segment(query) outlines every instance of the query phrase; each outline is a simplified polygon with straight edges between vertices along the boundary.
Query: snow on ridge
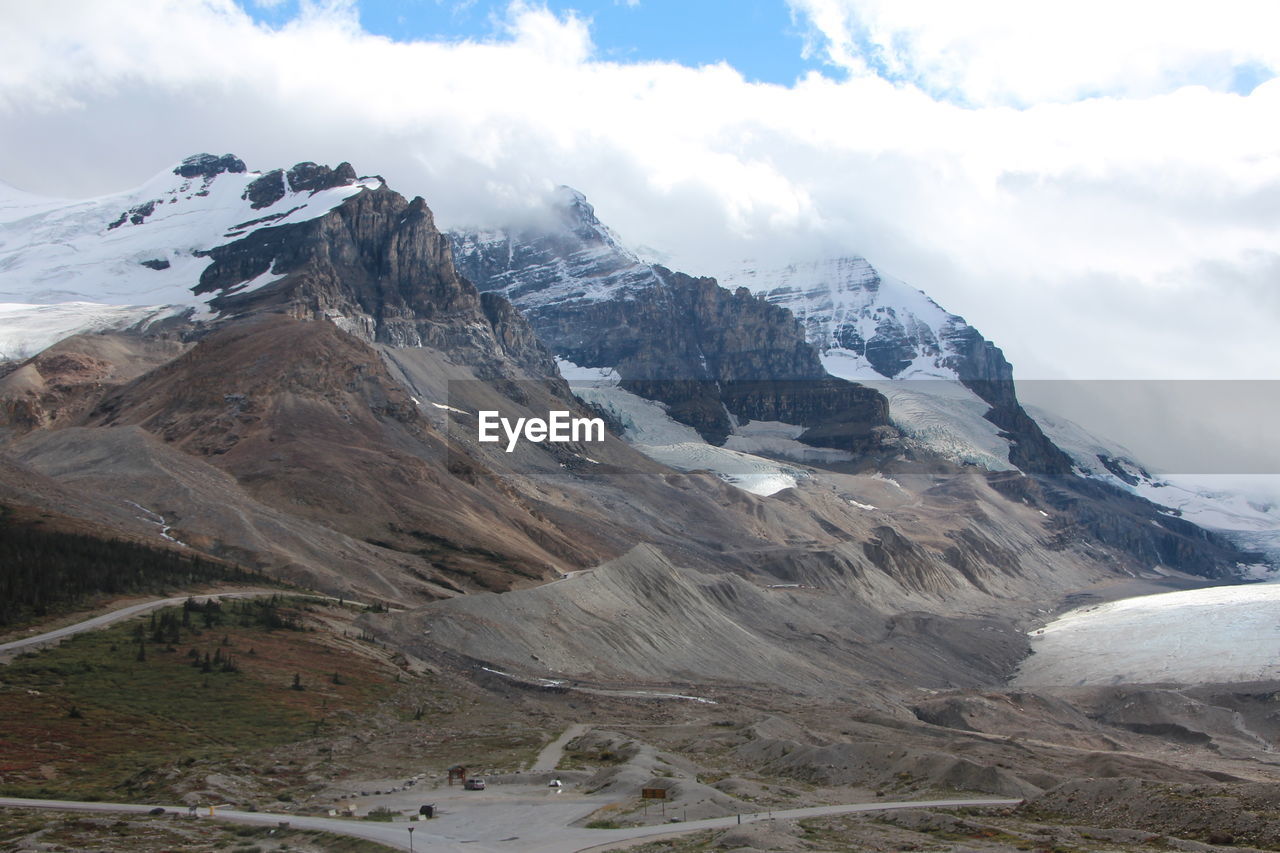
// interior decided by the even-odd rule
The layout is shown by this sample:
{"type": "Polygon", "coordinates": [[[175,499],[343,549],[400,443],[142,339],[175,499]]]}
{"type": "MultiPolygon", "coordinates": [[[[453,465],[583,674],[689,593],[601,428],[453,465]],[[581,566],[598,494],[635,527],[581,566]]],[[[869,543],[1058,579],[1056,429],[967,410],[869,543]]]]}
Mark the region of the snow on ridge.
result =
{"type": "Polygon", "coordinates": [[[1222,534],[1243,550],[1261,552],[1274,566],[1240,566],[1242,577],[1269,576],[1280,563],[1280,476],[1260,474],[1242,477],[1203,475],[1153,475],[1131,451],[1118,443],[1097,436],[1072,421],[1036,406],[1028,406],[1027,411],[1040,425],[1047,436],[1072,459],[1079,475],[1103,481],[1167,508],[1169,514],[1222,534]],[[1102,461],[1102,456],[1127,475],[1128,480],[1121,478],[1102,461]]]}
{"type": "MultiPolygon", "coordinates": [[[[207,315],[207,302],[219,294],[195,295],[192,291],[210,260],[203,253],[264,228],[310,220],[324,214],[358,192],[381,185],[378,179],[364,178],[352,184],[311,193],[291,191],[286,184],[284,196],[272,205],[255,210],[246,196],[248,186],[264,174],[260,172],[221,172],[212,177],[184,177],[171,169],[156,175],[135,189],[82,200],[47,199],[4,185],[0,187],[0,300],[10,306],[0,319],[0,347],[5,353],[45,346],[78,331],[128,327],[127,316],[142,319],[164,307],[170,316],[192,307],[207,315]],[[38,310],[52,305],[66,306],[57,311],[38,310]]],[[[270,283],[261,277],[240,287],[242,292],[270,283]]]]}
{"type": "Polygon", "coordinates": [[[744,287],[761,298],[791,310],[804,326],[807,339],[823,353],[837,359],[838,375],[848,379],[889,378],[852,346],[858,342],[904,340],[919,352],[908,368],[894,374],[892,378],[957,378],[955,371],[942,362],[951,353],[946,350],[946,333],[967,325],[963,319],[944,310],[923,292],[894,277],[883,275],[863,257],[849,256],[763,269],[745,260],[740,267],[723,272],[717,279],[727,288],[744,287]]]}
{"type": "Polygon", "coordinates": [[[555,305],[629,298],[636,292],[661,283],[656,270],[623,243],[618,235],[598,219],[583,193],[563,185],[556,190],[548,206],[552,221],[525,227],[462,229],[449,232],[456,258],[464,268],[473,261],[481,266],[481,289],[501,293],[522,311],[555,305]]]}

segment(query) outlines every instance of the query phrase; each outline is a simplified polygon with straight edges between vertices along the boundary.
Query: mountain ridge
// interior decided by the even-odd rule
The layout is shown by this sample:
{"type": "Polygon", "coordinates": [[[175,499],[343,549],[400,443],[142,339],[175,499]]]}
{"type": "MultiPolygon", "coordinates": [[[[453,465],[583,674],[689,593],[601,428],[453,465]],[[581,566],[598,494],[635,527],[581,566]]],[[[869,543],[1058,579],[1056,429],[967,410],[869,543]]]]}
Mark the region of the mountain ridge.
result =
{"type": "MultiPolygon", "coordinates": [[[[36,285],[72,271],[41,240],[55,229],[103,254],[128,249],[100,271],[181,279],[203,312],[94,339],[108,348],[69,343],[0,377],[7,445],[25,464],[100,492],[121,487],[190,544],[341,591],[361,590],[403,601],[533,585],[619,556],[641,543],[655,543],[676,564],[736,572],[806,574],[829,584],[842,572],[888,578],[884,601],[959,589],[985,603],[1099,570],[1085,548],[1109,501],[1123,522],[1100,566],[1135,565],[1149,553],[1176,555],[1203,573],[1227,576],[1236,554],[1214,538],[1149,524],[1137,505],[1121,507],[1117,498],[965,486],[970,475],[935,456],[903,457],[880,393],[829,375],[792,312],[740,290],[653,266],[624,299],[574,299],[547,347],[536,317],[529,319],[497,292],[481,293],[453,261],[455,242],[438,231],[430,208],[344,166],[248,172],[236,158],[208,155],[160,181],[174,199],[145,210],[154,189],[21,219],[34,242],[23,248],[10,227],[5,248],[36,285]],[[644,415],[673,430],[673,410],[733,449],[695,435],[656,452],[609,437],[594,446],[523,445],[510,455],[476,441],[474,413],[489,408],[520,418],[563,407],[587,414],[551,359],[573,338],[583,360],[610,361],[628,345],[635,348],[618,385],[600,389],[605,403],[654,407],[644,415]],[[986,578],[1010,569],[1011,550],[981,543],[1011,537],[1028,550],[1059,549],[1062,580],[1026,576],[1004,591],[986,578]],[[765,470],[771,499],[748,494],[704,471],[713,455],[765,470]],[[1003,519],[977,538],[958,540],[943,506],[1003,519]],[[143,265],[157,247],[186,259],[161,270],[143,265]],[[780,464],[768,454],[803,448],[809,462],[780,464]],[[165,248],[158,243],[178,233],[204,241],[165,248]],[[226,510],[238,503],[254,507],[254,518],[226,510]],[[916,520],[910,493],[931,510],[916,520]],[[167,209],[186,211],[176,232],[167,209]]],[[[545,245],[549,254],[580,242],[613,250],[617,243],[579,195],[568,197],[582,234],[545,245]]]]}

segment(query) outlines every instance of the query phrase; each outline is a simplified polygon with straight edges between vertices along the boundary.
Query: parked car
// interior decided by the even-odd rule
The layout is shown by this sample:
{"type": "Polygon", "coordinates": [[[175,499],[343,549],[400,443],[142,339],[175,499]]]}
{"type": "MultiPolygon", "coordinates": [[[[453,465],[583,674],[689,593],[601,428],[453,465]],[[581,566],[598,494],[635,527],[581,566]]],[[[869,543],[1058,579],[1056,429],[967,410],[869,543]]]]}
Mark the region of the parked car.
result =
{"type": "Polygon", "coordinates": [[[464,790],[483,790],[487,787],[484,778],[472,778],[466,780],[464,784],[464,790]]]}

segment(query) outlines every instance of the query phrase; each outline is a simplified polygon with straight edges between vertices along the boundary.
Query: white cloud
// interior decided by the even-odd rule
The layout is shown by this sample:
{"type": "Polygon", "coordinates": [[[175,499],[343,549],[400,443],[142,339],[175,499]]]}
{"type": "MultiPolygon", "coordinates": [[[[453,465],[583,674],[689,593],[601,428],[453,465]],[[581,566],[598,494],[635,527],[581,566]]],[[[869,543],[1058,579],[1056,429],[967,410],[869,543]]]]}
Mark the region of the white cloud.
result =
{"type": "MultiPolygon", "coordinates": [[[[381,173],[404,194],[424,194],[444,225],[504,217],[528,209],[558,182],[577,186],[625,238],[669,252],[689,272],[706,273],[744,256],[779,261],[858,250],[977,324],[1027,375],[1146,376],[1277,375],[1272,335],[1280,310],[1274,297],[1280,241],[1280,80],[1263,84],[1247,97],[1200,87],[1031,106],[966,108],[869,74],[838,81],[815,73],[790,88],[748,83],[727,65],[693,69],[665,63],[616,64],[595,59],[588,22],[525,3],[512,4],[494,42],[396,43],[360,31],[351,3],[307,3],[301,17],[277,31],[256,24],[229,0],[136,0],[127,4],[52,0],[10,8],[0,39],[0,178],[27,190],[80,196],[128,187],[195,151],[235,152],[255,168],[350,159],[359,171],[381,173]]],[[[832,5],[828,32],[843,20],[832,5]]]]}
{"type": "Polygon", "coordinates": [[[876,73],[915,84],[933,93],[966,103],[1027,105],[1047,101],[1070,101],[1097,95],[1146,96],[1193,84],[1227,92],[1241,84],[1240,77],[1271,77],[1280,71],[1280,6],[1270,0],[1224,0],[1208,5],[1190,0],[1073,0],[1069,3],[994,0],[789,0],[791,7],[811,24],[812,46],[834,64],[856,74],[876,73]]]}

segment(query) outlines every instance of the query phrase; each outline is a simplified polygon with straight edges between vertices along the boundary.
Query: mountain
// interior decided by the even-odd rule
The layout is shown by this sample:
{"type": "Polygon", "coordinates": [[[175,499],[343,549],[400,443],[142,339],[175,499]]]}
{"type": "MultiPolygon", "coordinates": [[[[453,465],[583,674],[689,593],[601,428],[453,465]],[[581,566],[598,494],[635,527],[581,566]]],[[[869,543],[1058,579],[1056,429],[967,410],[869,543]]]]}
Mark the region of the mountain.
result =
{"type": "MultiPolygon", "coordinates": [[[[972,838],[1057,838],[1069,814],[1084,848],[1140,827],[1167,828],[1131,819],[1128,806],[1182,811],[1208,783],[1223,807],[1185,820],[1188,839],[1224,825],[1237,840],[1238,794],[1257,791],[1276,730],[1273,690],[1252,685],[1062,687],[1090,675],[1062,653],[1036,664],[1053,611],[1127,596],[1250,579],[1259,558],[1195,523],[1206,503],[1183,502],[1181,517],[1140,497],[1175,489],[1116,447],[1019,405],[1010,367],[993,343],[922,295],[854,260],[724,276],[734,287],[641,261],[570,191],[544,220],[500,231],[441,234],[429,206],[351,168],[306,164],[254,173],[234,156],[195,155],[133,191],[80,203],[5,192],[0,281],[16,301],[0,312],[0,330],[32,351],[0,362],[0,521],[41,541],[75,541],[61,562],[141,552],[181,568],[194,555],[323,593],[386,605],[367,611],[284,603],[292,630],[190,632],[189,643],[234,648],[244,670],[198,677],[218,707],[253,678],[255,721],[311,695],[315,717],[287,718],[287,744],[238,747],[199,708],[189,728],[205,739],[197,751],[159,750],[122,777],[111,754],[67,748],[158,720],[97,702],[104,671],[151,709],[173,707],[155,665],[186,667],[172,646],[100,639],[12,665],[33,689],[7,691],[40,756],[22,755],[5,783],[70,797],[94,773],[145,802],[230,802],[271,812],[322,811],[336,802],[387,803],[459,760],[500,771],[569,729],[564,785],[596,791],[608,810],[658,779],[691,816],[731,815],[807,796],[937,798],[948,788],[1040,799],[1053,814],[1033,832],[1020,824],[952,824],[921,810],[897,812],[921,832],[875,836],[886,850],[933,844],[939,825],[972,838]],[[512,419],[601,416],[610,430],[572,442],[481,441],[482,411],[512,419]],[[1151,797],[1151,779],[1187,787],[1151,797]]],[[[1084,645],[1092,655],[1151,651],[1129,621],[1084,645]]],[[[768,835],[723,837],[735,849],[800,849],[768,823],[768,835]]],[[[1251,676],[1271,669],[1220,664],[1195,672],[1251,676]]],[[[1179,640],[1177,610],[1168,610],[1163,638],[1179,640]]],[[[546,785],[528,766],[511,784],[546,785]]],[[[1138,662],[1119,670],[1130,681],[1146,677],[1138,662]]],[[[1268,508],[1234,504],[1239,520],[1268,508]]],[[[1218,652],[1250,636],[1240,625],[1218,652]]],[[[1265,607],[1249,608],[1264,634],[1265,607]]]]}
{"type": "Polygon", "coordinates": [[[644,261],[601,222],[582,194],[562,186],[552,199],[545,217],[513,228],[453,232],[452,238],[459,267],[483,290],[508,296],[554,353],[579,396],[612,413],[634,445],[655,459],[683,468],[710,467],[732,481],[794,482],[794,472],[758,473],[733,454],[745,451],[822,465],[883,460],[899,453],[926,463],[939,458],[996,472],[1021,471],[1035,482],[996,478],[1023,498],[1070,512],[1075,523],[1148,561],[1182,553],[1181,536],[1197,536],[1151,502],[1153,495],[1114,477],[1094,456],[1084,461],[1056,444],[1018,400],[1012,367],[1001,351],[961,317],[945,311],[923,293],[853,257],[763,270],[749,264],[714,279],[690,277],[644,261]],[[877,393],[840,415],[822,406],[851,382],[877,393]],[[816,455],[804,446],[845,450],[844,456],[816,455]],[[696,429],[697,437],[680,434],[679,423],[696,429]]]}
{"type": "Polygon", "coordinates": [[[948,386],[957,383],[989,407],[980,416],[998,429],[995,437],[1008,445],[1003,455],[987,431],[969,424],[957,437],[962,448],[968,436],[983,436],[974,443],[986,453],[976,458],[999,464],[1001,454],[1013,465],[1032,474],[1064,475],[1072,471],[1072,460],[1050,441],[1017,400],[1012,367],[1000,350],[960,316],[948,313],[922,292],[881,273],[862,257],[848,257],[765,270],[748,265],[722,276],[726,286],[742,286],[769,302],[789,309],[803,322],[808,340],[821,352],[824,367],[835,376],[868,382],[879,389],[885,380],[914,380],[906,392],[901,384],[890,385],[894,394],[903,394],[896,420],[909,432],[929,439],[931,426],[938,433],[939,421],[954,420],[954,403],[968,396],[948,386]],[[942,418],[934,412],[933,398],[941,398],[942,418]]]}
{"type": "Polygon", "coordinates": [[[786,307],[804,324],[807,339],[821,351],[824,363],[832,373],[852,379],[1006,379],[1007,364],[991,344],[961,317],[945,311],[926,295],[899,280],[881,274],[863,257],[847,257],[763,270],[749,264],[719,276],[726,287],[744,287],[773,304],[786,307]]]}
{"type": "Polygon", "coordinates": [[[547,220],[507,231],[455,232],[452,236],[459,267],[482,289],[503,294],[524,313],[541,338],[562,358],[579,366],[618,370],[624,388],[671,405],[673,417],[698,429],[712,443],[721,444],[732,431],[731,418],[797,423],[810,428],[799,440],[817,445],[864,451],[883,440],[891,406],[867,394],[857,415],[841,417],[834,408],[791,399],[797,386],[810,389],[804,398],[824,398],[839,379],[857,381],[928,377],[939,384],[957,383],[985,404],[978,415],[986,422],[974,429],[993,468],[1013,465],[1034,473],[1067,474],[1071,461],[1053,445],[1017,402],[1011,367],[1001,352],[958,316],[948,314],[920,292],[880,275],[863,259],[852,258],[769,271],[748,268],[714,280],[692,278],[640,260],[603,224],[581,193],[562,187],[553,199],[547,220]],[[746,407],[738,388],[761,382],[786,382],[790,393],[763,405],[748,391],[746,407]],[[669,390],[691,377],[708,387],[694,402],[669,390]],[[738,340],[725,341],[723,329],[741,329],[738,340]]]}
{"type": "MultiPolygon", "coordinates": [[[[823,369],[824,353],[789,308],[716,282],[645,264],[624,249],[579,196],[567,194],[557,219],[517,234],[444,235],[424,200],[406,197],[343,164],[251,172],[234,156],[199,155],[178,164],[135,191],[85,202],[14,200],[4,227],[6,285],[34,312],[64,297],[111,308],[144,305],[164,318],[75,334],[6,367],[0,378],[0,440],[9,502],[28,510],[79,514],[97,526],[127,514],[129,533],[239,563],[331,593],[372,598],[415,609],[446,598],[457,638],[486,632],[484,643],[432,641],[433,654],[488,656],[513,667],[556,636],[567,668],[605,678],[707,671],[682,637],[691,618],[786,648],[770,666],[795,690],[824,690],[897,670],[933,684],[990,682],[1026,651],[1018,622],[1071,591],[1164,566],[1211,577],[1231,577],[1245,556],[1211,534],[1101,484],[962,465],[898,433],[885,395],[823,369]],[[496,445],[478,440],[480,410],[516,417],[602,413],[618,432],[590,442],[496,445]],[[647,619],[592,627],[596,642],[564,629],[518,629],[522,620],[553,620],[598,585],[600,601],[647,619]],[[672,637],[671,658],[596,666],[585,656],[608,637],[631,648],[672,637]],[[789,600],[770,616],[758,612],[778,584],[820,590],[821,605],[789,600]],[[793,665],[833,641],[845,648],[828,669],[793,665]],[[595,584],[563,575],[609,565],[595,584]],[[849,619],[833,634],[817,625],[849,619]]],[[[970,335],[970,364],[997,364],[986,375],[1007,382],[991,346],[970,335]]]]}
{"type": "Polygon", "coordinates": [[[798,436],[799,442],[848,451],[864,451],[880,444],[889,430],[886,400],[872,390],[829,376],[793,315],[741,291],[729,292],[709,278],[697,278],[639,261],[599,219],[581,194],[562,187],[552,210],[554,221],[513,232],[454,233],[452,237],[458,267],[483,291],[501,294],[519,308],[543,342],[562,359],[579,367],[612,369],[620,376],[622,389],[666,404],[673,419],[692,427],[711,444],[724,444],[739,419],[797,424],[805,427],[798,436]]]}
{"type": "MultiPolygon", "coordinates": [[[[263,174],[247,171],[244,163],[233,156],[199,155],[161,173],[134,190],[83,201],[43,199],[0,185],[0,262],[6,272],[0,284],[0,300],[10,304],[0,323],[0,351],[11,356],[40,350],[73,332],[153,325],[170,317],[206,318],[216,313],[207,305],[212,296],[192,293],[192,281],[208,264],[208,250],[267,227],[306,221],[321,216],[363,188],[379,185],[377,178],[358,182],[348,166],[326,179],[308,178],[307,163],[286,178],[282,172],[263,174]],[[279,178],[278,191],[262,192],[279,178]]],[[[259,280],[242,282],[242,292],[265,286],[270,275],[259,280]]]]}

